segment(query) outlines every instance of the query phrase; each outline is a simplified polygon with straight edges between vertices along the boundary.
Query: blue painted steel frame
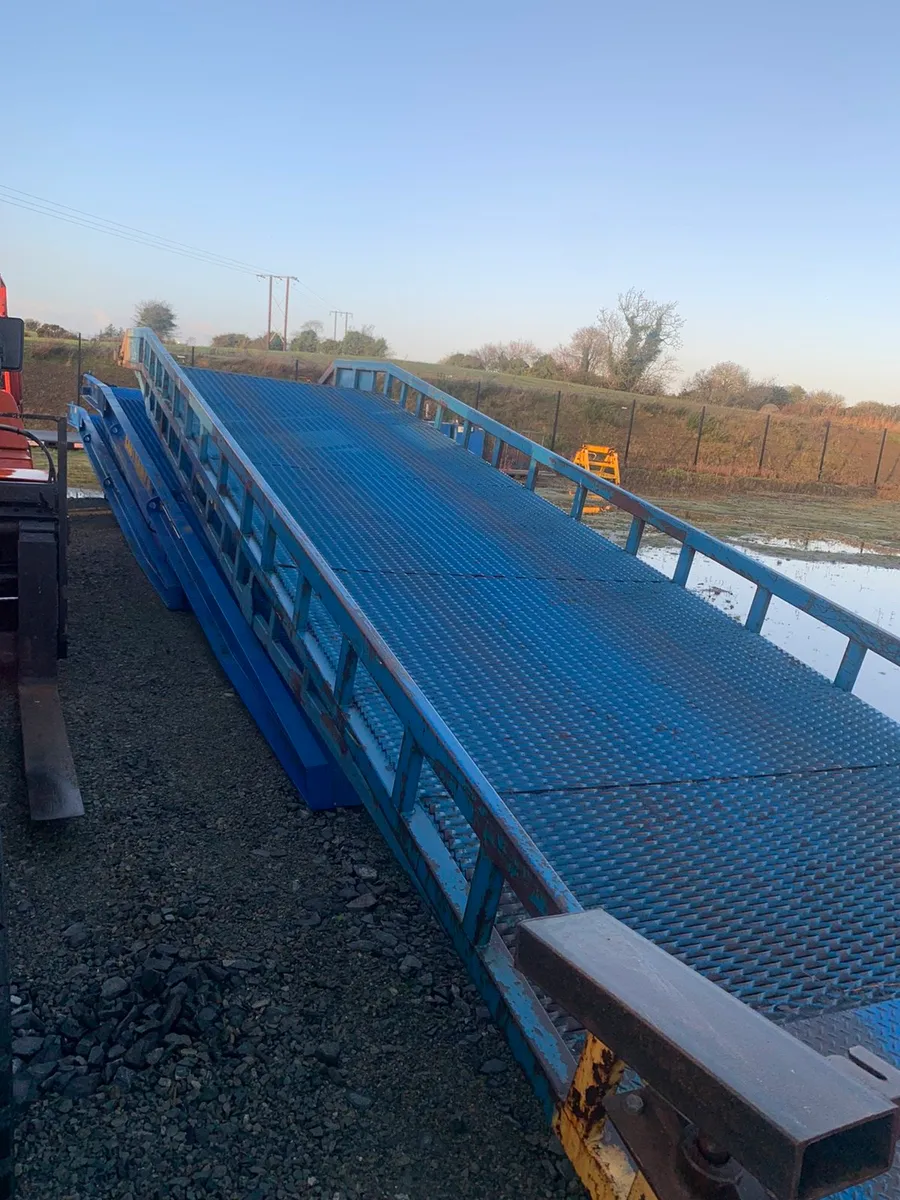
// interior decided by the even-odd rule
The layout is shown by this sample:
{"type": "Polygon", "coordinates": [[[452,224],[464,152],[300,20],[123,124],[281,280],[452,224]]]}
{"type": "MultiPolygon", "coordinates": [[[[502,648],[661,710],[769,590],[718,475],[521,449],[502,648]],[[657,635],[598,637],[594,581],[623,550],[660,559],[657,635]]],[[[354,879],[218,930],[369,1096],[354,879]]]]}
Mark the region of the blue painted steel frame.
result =
{"type": "Polygon", "coordinates": [[[177,600],[167,607],[192,609],[222,667],[259,726],[287,774],[314,811],[357,802],[329,755],[324,751],[273,666],[247,626],[216,567],[204,538],[199,536],[188,513],[156,465],[152,446],[147,448],[112,389],[88,375],[81,396],[93,411],[70,404],[70,422],[81,431],[85,448],[101,480],[104,491],[137,558],[164,601],[177,600]],[[156,579],[173,580],[178,592],[160,591],[156,579]]]}
{"type": "MultiPolygon", "coordinates": [[[[127,454],[123,462],[110,444],[115,425],[106,430],[101,422],[94,423],[83,407],[69,404],[69,422],[81,433],[83,445],[100,482],[107,500],[137,560],[165,606],[171,610],[184,610],[190,607],[178,578],[171,566],[164,549],[165,534],[161,515],[152,503],[152,492],[148,487],[142,507],[135,502],[135,495],[141,495],[147,475],[140,467],[141,479],[127,454]],[[128,462],[132,468],[131,477],[126,479],[128,462]]],[[[82,388],[82,399],[94,403],[93,387],[96,382],[87,376],[88,384],[82,388]]]]}
{"type": "Polygon", "coordinates": [[[412,400],[414,414],[424,418],[426,398],[434,407],[433,423],[439,429],[449,411],[462,419],[464,444],[475,427],[494,438],[491,466],[498,467],[503,445],[511,446],[528,456],[529,466],[525,486],[534,489],[539,467],[547,468],[576,485],[570,515],[580,521],[588,492],[597,494],[633,517],[625,549],[636,556],[647,524],[683,544],[672,582],[685,587],[697,552],[757,585],[745,628],[760,635],[773,595],[849,638],[833,682],[840,689],[851,692],[868,651],[900,666],[900,637],[881,628],[714,537],[616,485],[594,475],[388,361],[336,360],[321,377],[320,383],[333,382],[336,386],[374,391],[381,375],[380,392],[406,408],[412,400]]]}
{"type": "MultiPolygon", "coordinates": [[[[146,329],[129,336],[128,359],[138,372],[147,406],[168,459],[184,481],[184,490],[247,622],[267,650],[292,693],[357,790],[389,846],[440,919],[549,1111],[566,1090],[574,1065],[572,1055],[533,991],[517,972],[494,924],[505,882],[531,915],[578,910],[578,903],[341,583],[310,539],[282,507],[257,470],[156,337],[146,329]],[[479,840],[478,860],[470,883],[454,862],[418,793],[424,764],[429,763],[479,840]],[[362,666],[395,713],[404,733],[396,769],[373,737],[353,698],[362,666]],[[337,627],[340,649],[334,666],[317,634],[310,611],[314,597],[337,627]]],[[[877,651],[893,662],[900,659],[897,640],[685,523],[580,469],[408,374],[385,364],[350,364],[334,368],[353,372],[356,384],[374,389],[380,371],[389,395],[399,379],[401,399],[423,416],[426,398],[435,405],[434,422],[439,425],[449,409],[464,418],[464,439],[475,425],[493,436],[495,465],[504,441],[531,455],[530,483],[544,464],[576,483],[573,511],[579,515],[587,494],[597,492],[633,514],[629,550],[636,553],[645,524],[651,524],[681,541],[686,548],[678,567],[678,582],[686,583],[694,553],[705,553],[756,582],[755,622],[761,627],[770,595],[779,595],[846,633],[852,644],[877,651]]],[[[352,387],[354,382],[338,374],[338,383],[352,387]]]]}
{"type": "Polygon", "coordinates": [[[581,907],[296,521],[280,507],[273,493],[154,333],[140,328],[126,337],[126,361],[136,369],[152,420],[172,464],[181,474],[219,565],[249,623],[309,719],[353,783],[385,839],[447,931],[549,1113],[566,1092],[574,1067],[574,1058],[533,990],[514,968],[511,956],[494,924],[504,882],[531,915],[578,911],[581,907]],[[480,853],[471,884],[453,859],[418,794],[422,767],[428,762],[480,842],[480,853]],[[359,663],[380,690],[403,729],[399,763],[394,769],[365,723],[353,697],[359,663]],[[321,604],[340,634],[338,666],[331,666],[309,616],[313,597],[321,604]]]}

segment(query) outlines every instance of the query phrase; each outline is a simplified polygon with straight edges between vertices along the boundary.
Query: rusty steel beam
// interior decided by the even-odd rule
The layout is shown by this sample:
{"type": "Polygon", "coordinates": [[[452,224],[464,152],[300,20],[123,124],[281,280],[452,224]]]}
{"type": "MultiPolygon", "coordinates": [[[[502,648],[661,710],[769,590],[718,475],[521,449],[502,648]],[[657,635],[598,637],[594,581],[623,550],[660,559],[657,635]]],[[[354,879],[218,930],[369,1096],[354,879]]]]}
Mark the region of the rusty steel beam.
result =
{"type": "Polygon", "coordinates": [[[882,1174],[891,1167],[897,1136],[897,1109],[883,1093],[845,1072],[768,1020],[602,910],[531,919],[519,925],[518,968],[597,1038],[669,1104],[736,1159],[762,1186],[783,1200],[812,1200],[882,1174]]]}

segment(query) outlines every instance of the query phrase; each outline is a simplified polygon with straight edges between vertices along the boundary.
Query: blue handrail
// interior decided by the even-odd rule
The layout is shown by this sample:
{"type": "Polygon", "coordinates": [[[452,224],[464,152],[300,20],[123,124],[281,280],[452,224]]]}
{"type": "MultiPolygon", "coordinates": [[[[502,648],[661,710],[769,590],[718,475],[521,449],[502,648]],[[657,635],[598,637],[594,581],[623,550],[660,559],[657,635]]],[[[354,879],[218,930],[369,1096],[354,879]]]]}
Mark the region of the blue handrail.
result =
{"type": "MultiPolygon", "coordinates": [[[[530,914],[547,914],[577,910],[581,907],[442,718],[293,517],[279,506],[276,496],[221,422],[210,414],[201,396],[155,334],[145,327],[126,334],[125,360],[167,401],[167,421],[180,427],[182,447],[195,445],[196,464],[214,485],[250,553],[268,577],[274,602],[270,627],[280,618],[295,635],[297,647],[306,648],[308,664],[317,669],[333,702],[333,717],[342,725],[355,723],[352,706],[355,669],[361,662],[404,725],[399,763],[389,786],[395,806],[403,812],[413,805],[424,760],[429,761],[445,788],[475,830],[490,861],[502,871],[510,887],[530,914]],[[336,670],[325,669],[309,621],[311,596],[316,595],[341,633],[341,648],[336,670]],[[244,494],[240,510],[230,498],[228,472],[238,476],[244,494]],[[288,592],[283,552],[290,554],[296,583],[288,592]],[[255,509],[261,510],[263,537],[254,535],[255,509]],[[277,542],[280,560],[277,570],[272,559],[277,542]],[[209,444],[216,445],[217,455],[209,455],[209,444]]],[[[363,742],[369,740],[362,729],[355,731],[363,742]]],[[[271,642],[273,629],[261,632],[271,642]]]]}
{"type": "Polygon", "coordinates": [[[415,415],[424,417],[426,399],[434,403],[433,423],[439,428],[448,410],[463,421],[463,444],[467,444],[472,428],[480,428],[495,439],[490,464],[498,468],[504,444],[521,451],[530,460],[525,486],[533,491],[540,467],[545,467],[576,485],[570,515],[580,521],[588,493],[597,494],[633,517],[624,550],[636,556],[647,525],[682,543],[682,548],[672,582],[685,587],[697,552],[756,585],[756,591],[744,625],[751,633],[761,633],[773,595],[848,638],[845,652],[832,682],[844,691],[852,690],[868,651],[900,666],[900,638],[739,550],[624,489],[589,472],[393,363],[374,360],[337,360],[326,370],[319,382],[375,391],[378,375],[382,375],[381,393],[393,399],[395,381],[399,386],[398,402],[404,407],[413,399],[415,415]]]}
{"type": "Polygon", "coordinates": [[[153,332],[143,328],[126,334],[122,361],[136,369],[152,422],[206,529],[218,563],[249,622],[296,699],[360,795],[396,856],[405,864],[477,978],[496,1016],[503,1021],[500,1004],[517,1015],[509,1027],[510,1043],[548,1108],[567,1090],[574,1067],[573,1054],[526,982],[518,975],[495,922],[505,885],[532,916],[582,910],[580,904],[385,642],[309,538],[287,512],[219,418],[212,415],[200,393],[153,332]],[[453,859],[421,797],[419,783],[428,764],[478,839],[477,859],[470,879],[453,859]],[[399,751],[392,760],[370,729],[354,690],[361,663],[398,720],[399,751]],[[337,652],[322,639],[321,610],[337,632],[337,652]]]}
{"type": "MultiPolygon", "coordinates": [[[[570,1047],[535,993],[517,972],[495,921],[507,886],[531,915],[580,911],[580,904],[379,634],[310,539],[289,514],[223,422],[205,403],[201,384],[178,365],[152,331],[142,328],[126,336],[124,360],[136,369],[151,420],[216,555],[216,561],[249,623],[306,715],[343,768],[391,848],[431,904],[467,964],[492,1010],[507,1030],[511,1044],[545,1103],[565,1093],[575,1065],[570,1047]],[[462,867],[444,841],[427,801],[429,764],[478,840],[474,870],[462,867]],[[397,720],[389,752],[370,724],[372,698],[363,684],[361,664],[397,720]]],[[[630,503],[641,522],[629,548],[636,553],[644,523],[686,531],[684,536],[708,537],[622,490],[602,481],[390,363],[336,363],[329,373],[339,385],[374,390],[380,373],[386,393],[424,416],[427,399],[438,427],[448,411],[463,417],[465,439],[477,425],[494,437],[494,466],[505,443],[523,450],[530,456],[528,487],[534,487],[538,465],[546,465],[576,482],[576,517],[589,491],[630,503]]],[[[749,573],[766,571],[738,552],[749,573]]],[[[733,549],[709,537],[709,544],[731,554],[733,549]]]]}

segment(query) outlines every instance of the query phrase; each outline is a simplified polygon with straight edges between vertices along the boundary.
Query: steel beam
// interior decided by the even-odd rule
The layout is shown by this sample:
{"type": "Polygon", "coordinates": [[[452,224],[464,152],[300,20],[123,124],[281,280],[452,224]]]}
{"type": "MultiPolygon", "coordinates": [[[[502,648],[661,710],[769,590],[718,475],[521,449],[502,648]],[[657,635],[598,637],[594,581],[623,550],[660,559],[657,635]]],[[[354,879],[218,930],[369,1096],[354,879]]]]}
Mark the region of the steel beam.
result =
{"type": "Polygon", "coordinates": [[[41,821],[67,819],[83,815],[84,810],[60,702],[57,679],[57,659],[60,625],[59,561],[56,525],[54,521],[21,521],[19,529],[18,554],[18,587],[19,591],[17,644],[19,705],[26,781],[32,819],[41,821]]]}
{"type": "Polygon", "coordinates": [[[775,1196],[811,1200],[886,1172],[893,1162],[898,1110],[886,1097],[840,1070],[819,1054],[602,910],[525,921],[519,928],[517,967],[639,1074],[644,1083],[720,1145],[775,1196]]]}
{"type": "Polygon", "coordinates": [[[18,694],[25,772],[31,818],[37,822],[73,818],[84,815],[84,808],[68,738],[57,683],[53,681],[19,681],[18,694]]]}

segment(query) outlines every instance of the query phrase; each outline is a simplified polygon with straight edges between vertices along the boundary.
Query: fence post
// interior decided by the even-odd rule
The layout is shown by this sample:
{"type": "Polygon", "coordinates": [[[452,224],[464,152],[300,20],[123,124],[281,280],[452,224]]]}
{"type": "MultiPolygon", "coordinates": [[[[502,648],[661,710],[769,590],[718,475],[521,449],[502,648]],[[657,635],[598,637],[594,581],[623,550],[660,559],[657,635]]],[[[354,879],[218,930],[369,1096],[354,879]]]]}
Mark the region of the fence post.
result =
{"type": "Polygon", "coordinates": [[[558,427],[558,421],[560,409],[561,397],[561,390],[558,390],[556,400],[553,423],[549,450],[554,453],[558,427]]]}
{"type": "Polygon", "coordinates": [[[885,427],[882,434],[873,483],[873,487],[877,489],[878,483],[878,479],[882,463],[888,429],[885,427]]]}
{"type": "Polygon", "coordinates": [[[482,385],[480,379],[477,383],[476,395],[473,407],[476,411],[480,411],[480,404],[482,385]]]}
{"type": "Polygon", "coordinates": [[[762,440],[758,464],[758,474],[762,472],[771,418],[771,414],[767,414],[765,424],[762,440]]]}
{"type": "Polygon", "coordinates": [[[821,481],[822,477],[829,438],[831,425],[831,420],[826,421],[825,430],[817,478],[817,481],[821,481]]]}
{"type": "Polygon", "coordinates": [[[626,442],[623,459],[623,465],[627,466],[632,438],[633,429],[637,400],[636,395],[633,399],[630,414],[626,442]]]}
{"type": "Polygon", "coordinates": [[[705,416],[706,406],[704,405],[701,410],[700,419],[699,419],[697,440],[695,450],[693,464],[694,468],[698,467],[699,456],[705,416]]]}
{"type": "Polygon", "coordinates": [[[80,393],[82,374],[82,334],[79,332],[77,336],[77,364],[76,387],[76,403],[80,404],[80,393]]]}

